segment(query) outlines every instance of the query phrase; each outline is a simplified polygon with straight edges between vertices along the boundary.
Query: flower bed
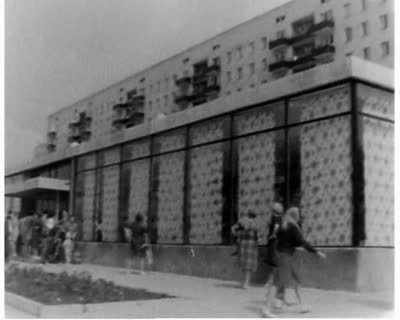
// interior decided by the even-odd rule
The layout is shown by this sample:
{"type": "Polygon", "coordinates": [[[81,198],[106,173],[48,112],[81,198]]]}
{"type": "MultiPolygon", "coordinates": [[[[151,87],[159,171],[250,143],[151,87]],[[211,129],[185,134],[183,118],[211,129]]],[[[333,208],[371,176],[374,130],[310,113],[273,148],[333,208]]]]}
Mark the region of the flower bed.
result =
{"type": "Polygon", "coordinates": [[[155,299],[169,298],[173,297],[166,294],[150,292],[146,290],[129,288],[116,285],[113,282],[102,279],[92,279],[91,275],[87,272],[83,272],[70,274],[64,272],[57,274],[47,272],[40,268],[21,268],[15,265],[6,269],[5,274],[5,290],[34,300],[41,303],[53,305],[61,304],[92,303],[97,303],[155,299]]]}

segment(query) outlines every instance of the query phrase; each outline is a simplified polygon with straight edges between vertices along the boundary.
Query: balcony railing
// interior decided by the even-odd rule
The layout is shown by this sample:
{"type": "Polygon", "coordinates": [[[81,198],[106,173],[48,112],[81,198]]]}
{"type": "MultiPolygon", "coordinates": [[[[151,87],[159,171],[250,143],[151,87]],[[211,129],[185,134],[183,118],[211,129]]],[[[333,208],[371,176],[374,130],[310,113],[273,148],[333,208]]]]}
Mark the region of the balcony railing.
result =
{"type": "Polygon", "coordinates": [[[216,72],[219,73],[221,69],[221,68],[220,64],[212,64],[212,65],[208,67],[207,71],[210,73],[216,72]]]}
{"type": "Polygon", "coordinates": [[[180,104],[189,103],[191,100],[191,96],[188,94],[183,94],[181,95],[175,96],[174,100],[175,104],[180,104]]]}
{"type": "Polygon", "coordinates": [[[269,71],[272,72],[279,71],[277,70],[290,69],[291,67],[291,61],[283,60],[272,63],[272,64],[269,65],[269,71]]]}
{"type": "Polygon", "coordinates": [[[327,30],[331,30],[334,28],[334,24],[335,25],[333,20],[325,20],[323,21],[318,23],[312,26],[310,32],[315,33],[323,32],[327,30]]]}
{"type": "Polygon", "coordinates": [[[294,45],[314,40],[315,35],[309,31],[303,34],[297,35],[291,38],[290,40],[290,44],[293,45],[294,45]]]}
{"type": "Polygon", "coordinates": [[[292,66],[294,72],[299,72],[305,70],[314,66],[315,64],[315,60],[313,54],[310,54],[305,56],[297,58],[298,59],[293,59],[292,64],[291,62],[292,66]]]}
{"type": "Polygon", "coordinates": [[[331,45],[325,45],[320,47],[314,48],[312,52],[315,57],[329,55],[331,55],[335,53],[335,46],[331,45]]]}
{"type": "Polygon", "coordinates": [[[186,85],[190,84],[192,80],[190,76],[184,76],[180,78],[178,78],[175,82],[175,84],[178,86],[186,85]]]}
{"type": "Polygon", "coordinates": [[[143,95],[137,95],[139,96],[134,96],[130,98],[129,102],[132,104],[144,104],[145,100],[145,96],[143,95]]]}
{"type": "Polygon", "coordinates": [[[279,47],[286,46],[290,45],[290,39],[285,37],[281,38],[278,39],[274,40],[273,40],[269,42],[269,49],[271,50],[279,47]]]}

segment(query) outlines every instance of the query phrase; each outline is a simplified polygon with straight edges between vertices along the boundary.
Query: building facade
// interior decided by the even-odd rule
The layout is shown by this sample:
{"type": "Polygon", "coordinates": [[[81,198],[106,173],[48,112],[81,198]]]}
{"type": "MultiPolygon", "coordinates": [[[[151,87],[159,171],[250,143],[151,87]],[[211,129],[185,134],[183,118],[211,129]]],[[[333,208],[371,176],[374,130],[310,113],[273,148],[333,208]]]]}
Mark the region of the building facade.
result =
{"type": "MultiPolygon", "coordinates": [[[[250,210],[257,214],[260,244],[265,245],[271,203],[279,200],[287,207],[294,205],[301,207],[303,230],[313,245],[331,248],[392,248],[394,225],[393,155],[394,141],[393,57],[394,37],[393,1],[337,1],[297,0],[280,7],[202,43],[49,116],[47,142],[36,149],[33,161],[26,166],[10,171],[6,177],[6,196],[21,198],[20,210],[26,213],[36,210],[59,211],[65,208],[79,219],[81,240],[89,246],[102,235],[102,241],[114,246],[121,241],[121,223],[124,216],[132,220],[137,213],[145,215],[152,243],[162,247],[177,250],[185,250],[187,245],[197,246],[199,250],[215,250],[211,247],[232,245],[231,225],[250,210]]],[[[188,271],[182,267],[164,262],[162,269],[188,271]]],[[[211,259],[224,266],[221,257],[206,259],[212,265],[211,259]]],[[[205,274],[214,276],[218,271],[212,270],[205,274]]]]}

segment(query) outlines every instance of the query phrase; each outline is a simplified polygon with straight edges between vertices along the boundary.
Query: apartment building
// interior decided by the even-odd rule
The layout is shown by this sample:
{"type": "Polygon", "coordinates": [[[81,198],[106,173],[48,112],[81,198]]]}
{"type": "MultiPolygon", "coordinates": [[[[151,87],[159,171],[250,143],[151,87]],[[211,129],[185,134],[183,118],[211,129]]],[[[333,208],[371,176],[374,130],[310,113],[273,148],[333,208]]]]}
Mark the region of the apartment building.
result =
{"type": "MultiPolygon", "coordinates": [[[[324,269],[335,280],[325,284],[331,288],[336,280],[341,288],[360,290],[359,278],[368,272],[355,261],[382,254],[382,259],[370,264],[380,268],[392,268],[393,240],[393,185],[390,178],[393,173],[393,114],[394,17],[393,0],[295,0],[231,29],[56,112],[49,116],[46,142],[36,148],[34,158],[28,165],[8,171],[6,178],[6,196],[21,199],[20,210],[25,213],[35,210],[57,212],[65,208],[80,220],[82,247],[107,257],[111,252],[95,245],[99,232],[103,241],[112,244],[112,250],[122,250],[120,225],[124,215],[132,219],[138,213],[144,214],[149,225],[152,243],[157,246],[160,271],[167,265],[178,272],[232,278],[236,272],[210,245],[218,246],[223,257],[232,242],[230,227],[239,217],[251,210],[256,213],[260,228],[260,244],[265,246],[270,203],[281,200],[285,206],[296,205],[302,208],[303,228],[314,245],[334,248],[332,260],[357,271],[346,284],[333,271],[324,269]],[[199,261],[195,259],[184,267],[187,244],[207,256],[205,271],[198,268],[199,261]],[[168,261],[168,251],[183,258],[171,266],[168,261]],[[356,256],[354,261],[345,260],[348,248],[356,256]],[[383,250],[358,251],[372,246],[383,250]]],[[[391,286],[389,276],[379,282],[370,282],[370,286],[391,286]]],[[[309,285],[315,285],[315,279],[309,274],[309,285]]],[[[16,200],[8,200],[14,207],[16,200]]]]}

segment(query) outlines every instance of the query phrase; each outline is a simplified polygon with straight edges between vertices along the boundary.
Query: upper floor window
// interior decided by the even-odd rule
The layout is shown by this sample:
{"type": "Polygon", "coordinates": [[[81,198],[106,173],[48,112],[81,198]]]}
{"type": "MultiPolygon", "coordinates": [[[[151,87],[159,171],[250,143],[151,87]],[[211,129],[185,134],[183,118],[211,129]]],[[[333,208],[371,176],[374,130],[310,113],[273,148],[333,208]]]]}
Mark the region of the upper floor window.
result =
{"type": "Polygon", "coordinates": [[[255,73],[255,65],[254,63],[250,63],[249,66],[249,74],[252,75],[255,73]]]}
{"type": "Polygon", "coordinates": [[[371,48],[367,47],[363,49],[363,58],[366,60],[370,60],[370,53],[371,55],[370,49],[371,48]]]}
{"type": "Polygon", "coordinates": [[[324,4],[329,2],[331,0],[321,0],[321,4],[324,4]]]}
{"type": "Polygon", "coordinates": [[[279,16],[276,18],[276,23],[278,23],[285,20],[285,16],[283,15],[279,16]]]}
{"type": "Polygon", "coordinates": [[[237,54],[239,59],[241,59],[243,55],[242,48],[243,47],[239,46],[237,48],[237,54]]]}
{"type": "Polygon", "coordinates": [[[345,30],[346,42],[351,42],[352,40],[352,28],[348,27],[346,27],[345,30]]]}
{"type": "Polygon", "coordinates": [[[386,14],[384,14],[379,17],[381,28],[383,30],[387,29],[388,27],[388,15],[386,14]]]}
{"type": "Polygon", "coordinates": [[[231,73],[229,70],[226,74],[226,82],[229,83],[231,82],[231,73]]]}
{"type": "Polygon", "coordinates": [[[262,37],[261,41],[262,39],[262,47],[263,49],[267,49],[267,38],[266,37],[262,37]]]}
{"type": "Polygon", "coordinates": [[[237,69],[238,79],[238,80],[242,79],[243,75],[243,71],[242,67],[240,67],[237,69]]]}
{"type": "Polygon", "coordinates": [[[252,55],[254,54],[255,47],[254,42],[250,42],[249,45],[249,54],[252,55]]]}
{"type": "Polygon", "coordinates": [[[369,22],[366,21],[362,22],[362,34],[363,36],[367,36],[368,34],[368,23],[369,22]]]}
{"type": "Polygon", "coordinates": [[[365,0],[361,0],[361,4],[362,10],[366,10],[367,8],[367,1],[365,0]]]}
{"type": "Polygon", "coordinates": [[[167,76],[165,79],[165,88],[168,89],[169,85],[169,80],[167,76]]]}
{"type": "Polygon", "coordinates": [[[283,61],[285,58],[285,52],[282,50],[276,50],[274,54],[275,54],[275,58],[277,62],[279,61],[283,61]]]}
{"type": "Polygon", "coordinates": [[[267,70],[267,59],[265,58],[263,59],[262,60],[262,67],[263,71],[267,70]]]}
{"type": "Polygon", "coordinates": [[[229,51],[227,53],[227,63],[230,64],[232,60],[232,53],[233,52],[229,51]]]}
{"type": "Polygon", "coordinates": [[[321,20],[325,21],[329,21],[333,20],[333,14],[332,10],[328,10],[328,11],[322,13],[321,16],[321,20]]]}
{"type": "Polygon", "coordinates": [[[351,3],[346,3],[345,5],[344,3],[345,17],[349,17],[351,14],[351,3]]]}
{"type": "Polygon", "coordinates": [[[390,48],[389,41],[385,41],[381,43],[382,57],[385,57],[389,55],[390,53],[390,48]]]}
{"type": "Polygon", "coordinates": [[[284,38],[285,36],[285,30],[279,30],[276,34],[276,38],[279,39],[284,38]]]}

